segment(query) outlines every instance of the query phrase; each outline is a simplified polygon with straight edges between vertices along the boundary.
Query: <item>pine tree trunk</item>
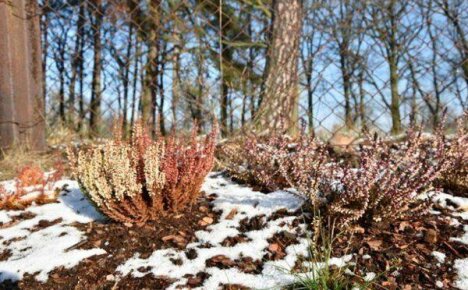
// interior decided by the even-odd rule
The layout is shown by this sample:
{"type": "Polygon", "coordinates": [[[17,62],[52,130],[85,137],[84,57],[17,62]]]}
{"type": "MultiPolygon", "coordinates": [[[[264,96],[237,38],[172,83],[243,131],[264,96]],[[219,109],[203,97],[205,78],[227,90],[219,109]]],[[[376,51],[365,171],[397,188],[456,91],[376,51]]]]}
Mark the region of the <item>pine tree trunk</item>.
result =
{"type": "Polygon", "coordinates": [[[302,5],[300,0],[273,0],[273,15],[271,40],[268,48],[267,61],[268,63],[263,94],[262,94],[260,107],[257,112],[254,121],[256,129],[260,131],[267,131],[280,129],[282,123],[289,132],[293,134],[297,132],[298,96],[298,66],[299,44],[302,22],[302,5]]]}

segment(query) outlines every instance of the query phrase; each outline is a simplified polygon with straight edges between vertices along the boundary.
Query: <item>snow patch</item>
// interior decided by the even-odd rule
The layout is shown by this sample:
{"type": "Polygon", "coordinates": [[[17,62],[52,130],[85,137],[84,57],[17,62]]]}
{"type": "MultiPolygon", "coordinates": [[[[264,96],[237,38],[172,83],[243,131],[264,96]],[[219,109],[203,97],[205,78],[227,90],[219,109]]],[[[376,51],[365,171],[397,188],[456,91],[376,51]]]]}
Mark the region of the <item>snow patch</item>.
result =
{"type": "Polygon", "coordinates": [[[450,240],[462,243],[466,245],[468,245],[468,225],[464,225],[464,232],[463,236],[459,237],[451,237],[450,240]]]}
{"type": "Polygon", "coordinates": [[[464,290],[468,289],[468,258],[464,259],[461,259],[455,260],[454,265],[455,270],[456,270],[458,275],[457,280],[456,280],[454,285],[460,289],[464,290]]]}
{"type": "Polygon", "coordinates": [[[48,273],[59,266],[70,268],[75,266],[82,260],[91,256],[107,253],[101,248],[85,250],[71,249],[84,239],[84,235],[70,223],[86,223],[103,218],[86,199],[80,191],[77,183],[69,180],[64,180],[57,183],[57,187],[68,185],[68,192],[62,192],[57,202],[39,206],[32,206],[22,211],[0,211],[0,222],[7,223],[19,214],[27,212],[34,214],[33,218],[23,220],[13,225],[0,229],[0,250],[7,251],[11,254],[6,260],[0,262],[0,282],[9,279],[14,281],[22,279],[25,273],[33,274],[37,273],[36,279],[45,282],[48,278],[48,273]],[[45,221],[54,222],[53,225],[38,229],[39,223],[45,221]]]}
{"type": "Polygon", "coordinates": [[[443,263],[445,262],[446,254],[442,253],[443,252],[433,251],[432,254],[436,259],[439,263],[443,263]]]}
{"type": "MultiPolygon", "coordinates": [[[[194,274],[204,271],[211,275],[199,289],[217,289],[223,284],[237,284],[256,289],[275,288],[293,283],[297,278],[297,274],[290,273],[300,255],[308,256],[311,241],[306,238],[298,238],[299,243],[288,246],[285,250],[286,256],[281,260],[264,262],[262,273],[257,275],[245,273],[236,268],[222,269],[215,267],[206,267],[206,261],[214,256],[223,255],[233,260],[243,257],[250,257],[256,260],[262,260],[269,245],[267,240],[276,234],[285,231],[296,235],[304,232],[306,225],[292,226],[293,221],[298,217],[292,216],[281,217],[274,220],[267,221],[268,217],[280,209],[285,209],[291,212],[299,210],[303,203],[302,199],[285,191],[278,191],[268,194],[264,194],[234,183],[216,173],[212,173],[206,179],[202,189],[209,195],[216,194],[217,198],[213,201],[214,209],[222,212],[220,219],[217,223],[195,233],[199,241],[187,245],[186,250],[195,249],[198,256],[190,261],[182,250],[172,249],[156,250],[148,259],[142,259],[137,255],[118,267],[117,271],[123,275],[131,274],[135,277],[141,277],[151,272],[155,276],[163,276],[178,280],[170,286],[170,290],[182,287],[187,283],[186,274],[194,274]],[[221,246],[222,241],[228,237],[234,237],[240,234],[239,228],[241,220],[253,218],[264,215],[265,226],[259,230],[255,230],[244,233],[250,241],[230,247],[221,246]],[[225,219],[234,208],[238,212],[232,219],[225,219]],[[182,261],[181,265],[174,265],[171,260],[178,259],[182,261]],[[204,248],[200,246],[207,243],[211,244],[211,248],[204,248]],[[149,272],[141,272],[137,269],[149,269],[149,272]]],[[[342,266],[351,259],[352,255],[339,258],[333,258],[330,262],[342,266]]]]}
{"type": "Polygon", "coordinates": [[[426,197],[431,197],[432,201],[436,203],[440,206],[454,211],[452,214],[453,216],[460,217],[464,220],[468,220],[468,198],[460,197],[441,192],[431,192],[424,195],[426,197]]]}
{"type": "Polygon", "coordinates": [[[372,272],[367,272],[369,273],[365,273],[367,274],[363,277],[364,281],[369,282],[374,280],[376,276],[376,273],[372,272]]]}

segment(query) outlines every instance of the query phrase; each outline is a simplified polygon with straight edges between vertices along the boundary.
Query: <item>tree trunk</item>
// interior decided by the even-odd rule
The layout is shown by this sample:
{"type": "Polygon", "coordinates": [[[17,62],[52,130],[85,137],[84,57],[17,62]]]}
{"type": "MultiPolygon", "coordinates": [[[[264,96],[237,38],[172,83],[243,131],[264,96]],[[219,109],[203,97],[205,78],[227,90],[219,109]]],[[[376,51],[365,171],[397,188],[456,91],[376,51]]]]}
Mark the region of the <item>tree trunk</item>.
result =
{"type": "Polygon", "coordinates": [[[347,130],[353,129],[354,125],[352,113],[351,102],[351,73],[348,67],[347,59],[350,55],[347,42],[344,42],[341,47],[339,52],[340,58],[340,68],[342,75],[343,87],[344,97],[345,105],[344,103],[345,115],[345,125],[347,130]]]}
{"type": "Polygon", "coordinates": [[[267,69],[264,90],[260,107],[256,113],[254,122],[257,130],[262,131],[266,131],[280,129],[282,123],[289,132],[294,134],[297,132],[298,96],[298,65],[299,44],[302,22],[302,5],[300,0],[283,0],[285,1],[273,0],[273,13],[271,41],[268,48],[267,59],[268,64],[267,69]]]}
{"type": "Polygon", "coordinates": [[[222,78],[221,91],[221,99],[220,108],[221,112],[220,117],[221,115],[220,122],[221,134],[223,137],[227,136],[228,132],[228,87],[224,78],[222,78]]]}
{"type": "Polygon", "coordinates": [[[84,35],[82,34],[84,29],[85,15],[85,10],[84,3],[79,3],[79,10],[77,22],[77,32],[76,34],[74,51],[72,60],[71,71],[72,69],[69,87],[69,95],[68,102],[69,112],[68,118],[70,125],[74,126],[75,118],[75,110],[76,94],[75,90],[76,86],[76,82],[79,70],[80,64],[83,61],[82,56],[81,43],[83,40],[84,35]]]}
{"type": "Polygon", "coordinates": [[[92,92],[90,106],[90,118],[89,122],[90,126],[90,134],[93,138],[99,134],[99,129],[101,114],[101,100],[102,96],[101,87],[102,56],[101,30],[103,15],[103,9],[100,1],[96,1],[96,6],[93,10],[94,20],[94,25],[92,25],[93,37],[94,60],[94,64],[92,76],[92,92]]]}
{"type": "Polygon", "coordinates": [[[398,90],[398,85],[399,79],[398,68],[395,56],[391,53],[388,59],[390,75],[391,102],[390,106],[390,110],[392,121],[392,126],[391,133],[395,135],[400,133],[402,129],[401,127],[400,106],[400,98],[398,90]]]}
{"type": "Polygon", "coordinates": [[[42,150],[46,149],[45,132],[45,124],[43,90],[42,51],[41,47],[39,19],[40,14],[35,0],[20,0],[12,2],[0,2],[0,34],[3,38],[0,42],[0,150],[9,148],[17,143],[26,144],[33,150],[42,150]]]}

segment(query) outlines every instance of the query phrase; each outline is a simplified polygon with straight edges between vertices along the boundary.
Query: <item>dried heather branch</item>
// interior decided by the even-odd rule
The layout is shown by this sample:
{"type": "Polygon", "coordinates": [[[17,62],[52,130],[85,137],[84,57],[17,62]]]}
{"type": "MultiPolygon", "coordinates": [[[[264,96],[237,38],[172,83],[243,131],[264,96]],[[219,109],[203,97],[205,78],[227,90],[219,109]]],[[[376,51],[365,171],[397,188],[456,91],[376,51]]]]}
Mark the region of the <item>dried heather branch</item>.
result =
{"type": "Polygon", "coordinates": [[[224,167],[230,175],[245,182],[252,184],[261,186],[264,190],[271,191],[287,187],[294,187],[305,197],[312,200],[313,204],[316,202],[320,178],[319,172],[328,159],[328,155],[323,144],[321,144],[314,139],[303,134],[294,139],[286,135],[280,135],[274,134],[268,137],[249,136],[243,144],[235,144],[228,147],[222,148],[224,156],[228,157],[228,161],[224,167]]]}
{"type": "Polygon", "coordinates": [[[278,162],[281,174],[287,181],[290,186],[295,188],[298,192],[308,199],[314,205],[318,204],[319,198],[319,189],[322,176],[322,172],[329,158],[325,145],[318,142],[312,137],[301,135],[295,143],[288,146],[292,150],[283,156],[279,157],[281,158],[278,162]]]}
{"type": "MultiPolygon", "coordinates": [[[[266,191],[273,191],[277,189],[289,186],[281,172],[280,163],[284,162],[292,148],[290,148],[291,138],[285,135],[272,135],[268,137],[259,137],[252,134],[240,143],[236,144],[229,144],[221,149],[223,155],[225,160],[223,167],[232,177],[255,186],[259,186],[266,191]]],[[[289,165],[283,164],[282,166],[284,171],[288,171],[289,165]]]]}

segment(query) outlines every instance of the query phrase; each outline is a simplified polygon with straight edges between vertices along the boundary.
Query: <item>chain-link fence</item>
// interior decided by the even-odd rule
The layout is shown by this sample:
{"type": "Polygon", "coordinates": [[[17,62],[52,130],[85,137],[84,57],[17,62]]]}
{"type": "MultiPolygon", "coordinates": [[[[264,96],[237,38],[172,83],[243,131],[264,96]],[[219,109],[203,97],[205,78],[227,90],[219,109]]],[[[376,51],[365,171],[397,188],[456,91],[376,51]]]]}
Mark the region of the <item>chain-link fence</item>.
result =
{"type": "Polygon", "coordinates": [[[105,130],[116,116],[122,116],[126,127],[140,117],[152,124],[153,129],[162,132],[189,127],[195,119],[203,127],[217,117],[225,134],[233,133],[251,123],[265,99],[275,94],[268,80],[279,66],[272,66],[276,58],[281,57],[274,46],[282,41],[296,51],[288,57],[293,65],[281,78],[290,78],[299,106],[298,116],[306,123],[309,130],[326,137],[335,132],[360,132],[366,128],[388,133],[398,133],[406,126],[422,122],[429,130],[439,122],[443,111],[447,109],[449,120],[466,110],[468,94],[468,2],[461,0],[382,0],[370,1],[331,0],[325,1],[301,0],[150,0],[146,1],[130,0],[40,0],[43,61],[45,76],[44,88],[49,126],[63,125],[76,131],[97,133],[105,130]],[[295,30],[299,39],[297,43],[284,30],[282,35],[272,30],[281,21],[300,23],[300,29],[295,30]],[[289,13],[297,3],[299,13],[289,13]]]}

